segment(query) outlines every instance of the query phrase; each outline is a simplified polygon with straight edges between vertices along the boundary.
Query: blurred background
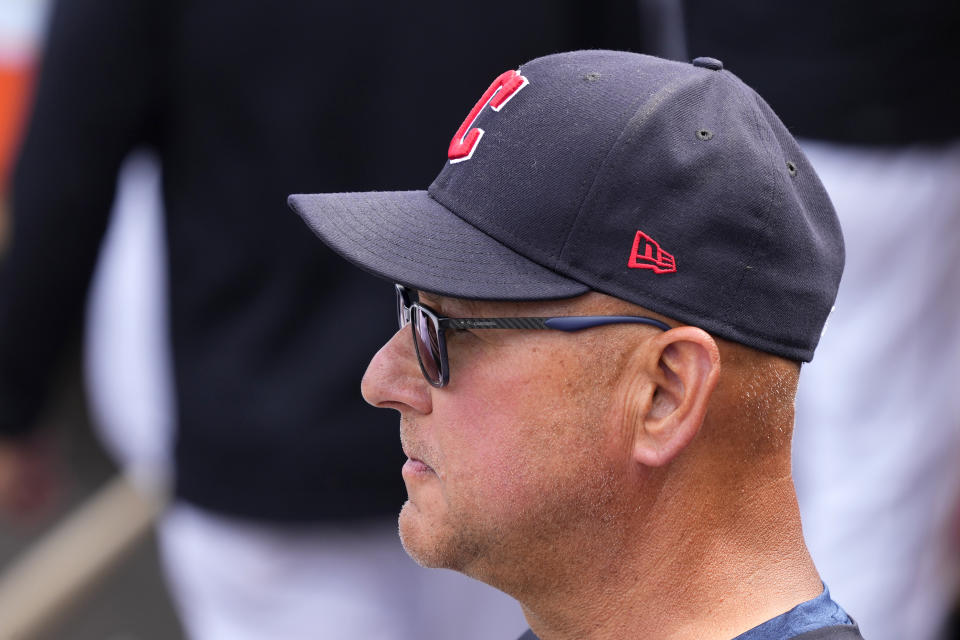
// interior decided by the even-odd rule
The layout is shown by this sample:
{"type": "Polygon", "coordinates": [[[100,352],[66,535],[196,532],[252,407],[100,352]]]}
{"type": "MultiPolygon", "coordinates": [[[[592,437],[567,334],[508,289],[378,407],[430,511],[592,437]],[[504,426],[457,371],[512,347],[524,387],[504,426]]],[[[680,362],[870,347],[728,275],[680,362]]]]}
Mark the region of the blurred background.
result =
{"type": "Polygon", "coordinates": [[[960,104],[953,71],[960,62],[960,6],[943,2],[806,3],[802,6],[693,0],[491,1],[482,7],[435,0],[420,3],[217,0],[1,0],[0,22],[0,639],[514,638],[527,628],[517,605],[500,593],[451,572],[422,570],[404,556],[394,522],[403,498],[395,418],[363,407],[358,382],[369,357],[394,329],[391,287],[340,263],[284,205],[288,193],[424,188],[440,169],[450,137],[491,79],[531,58],[563,50],[594,47],[626,49],[673,58],[716,57],[765,97],[802,143],[837,207],[847,242],[847,266],[836,308],[815,360],[801,376],[794,450],[795,475],[808,544],[829,589],[872,640],[956,638],[960,574],[960,179],[960,104]]]}

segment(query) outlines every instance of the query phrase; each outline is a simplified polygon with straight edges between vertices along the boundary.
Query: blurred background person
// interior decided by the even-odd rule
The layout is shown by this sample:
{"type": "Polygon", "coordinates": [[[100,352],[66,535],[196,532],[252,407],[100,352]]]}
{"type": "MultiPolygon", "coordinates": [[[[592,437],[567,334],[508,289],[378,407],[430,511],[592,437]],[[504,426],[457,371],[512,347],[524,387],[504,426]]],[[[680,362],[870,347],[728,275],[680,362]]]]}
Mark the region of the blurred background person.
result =
{"type": "Polygon", "coordinates": [[[118,173],[131,152],[146,147],[155,154],[164,213],[161,226],[151,184],[158,179],[149,159],[130,161],[108,246],[89,331],[93,413],[107,426],[107,446],[125,463],[144,460],[155,475],[165,468],[164,428],[172,428],[173,506],[162,519],[161,534],[165,567],[189,635],[198,638],[483,638],[516,636],[526,626],[516,604],[491,589],[451,573],[422,572],[405,556],[396,535],[395,516],[403,497],[395,419],[363,406],[357,387],[366,359],[395,328],[389,290],[323,251],[284,202],[287,192],[414,188],[435,174],[450,138],[483,85],[518,62],[557,50],[586,47],[637,48],[639,21],[633,2],[492,2],[478,10],[454,3],[379,3],[375,6],[311,2],[112,0],[60,0],[54,7],[32,114],[12,185],[12,230],[0,272],[0,475],[9,478],[0,499],[9,511],[28,511],[43,500],[37,480],[48,482],[48,451],[35,448],[35,428],[56,368],[78,327],[109,217],[118,173]],[[139,297],[115,297],[125,286],[139,297]]]}
{"type": "Polygon", "coordinates": [[[119,172],[114,202],[88,293],[83,336],[83,376],[89,413],[100,442],[127,475],[145,491],[164,494],[172,473],[171,445],[173,440],[176,402],[173,392],[173,380],[168,329],[167,280],[159,161],[155,153],[140,149],[130,154],[124,161],[119,172]]]}
{"type": "Polygon", "coordinates": [[[825,0],[795,4],[685,0],[682,5],[689,54],[714,56],[767,99],[791,131],[798,136],[835,204],[846,238],[846,268],[836,304],[815,360],[806,366],[798,394],[794,452],[794,474],[808,545],[826,583],[871,640],[928,640],[946,636],[945,621],[960,584],[960,393],[960,158],[960,101],[954,75],[960,60],[960,5],[932,0],[838,3],[825,0]]]}

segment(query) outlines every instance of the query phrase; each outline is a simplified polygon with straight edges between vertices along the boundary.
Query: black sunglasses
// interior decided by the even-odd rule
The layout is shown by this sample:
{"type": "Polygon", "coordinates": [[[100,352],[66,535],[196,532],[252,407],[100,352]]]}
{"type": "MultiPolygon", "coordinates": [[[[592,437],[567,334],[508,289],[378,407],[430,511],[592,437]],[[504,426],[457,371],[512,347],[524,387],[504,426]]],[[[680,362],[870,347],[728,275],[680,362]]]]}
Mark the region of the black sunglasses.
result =
{"type": "Polygon", "coordinates": [[[514,329],[557,330],[570,332],[612,324],[642,324],[656,327],[664,331],[669,330],[670,326],[654,318],[639,316],[575,316],[541,317],[475,318],[453,318],[441,316],[434,310],[418,301],[416,292],[396,284],[398,320],[401,329],[409,323],[412,328],[414,344],[421,370],[428,382],[435,387],[445,387],[449,382],[449,363],[446,345],[446,330],[450,328],[460,330],[495,329],[514,329]]]}

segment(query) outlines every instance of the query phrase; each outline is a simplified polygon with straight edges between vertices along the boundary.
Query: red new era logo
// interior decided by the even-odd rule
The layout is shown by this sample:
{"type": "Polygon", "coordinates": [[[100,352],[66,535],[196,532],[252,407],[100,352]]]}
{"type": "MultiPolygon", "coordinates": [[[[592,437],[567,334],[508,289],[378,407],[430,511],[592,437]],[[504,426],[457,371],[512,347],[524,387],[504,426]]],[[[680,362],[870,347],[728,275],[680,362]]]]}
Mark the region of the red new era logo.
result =
{"type": "Polygon", "coordinates": [[[673,255],[661,249],[660,245],[644,232],[638,230],[634,240],[631,255],[628,261],[628,268],[649,269],[659,274],[676,272],[676,263],[673,255]]]}

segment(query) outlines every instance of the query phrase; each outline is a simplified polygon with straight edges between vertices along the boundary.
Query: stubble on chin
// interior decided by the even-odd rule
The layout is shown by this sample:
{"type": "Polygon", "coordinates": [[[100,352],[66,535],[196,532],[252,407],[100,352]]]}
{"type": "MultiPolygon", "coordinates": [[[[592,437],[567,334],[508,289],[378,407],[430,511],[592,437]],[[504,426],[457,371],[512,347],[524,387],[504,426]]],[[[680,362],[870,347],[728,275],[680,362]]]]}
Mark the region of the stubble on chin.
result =
{"type": "Polygon", "coordinates": [[[409,499],[403,505],[398,520],[398,529],[401,542],[408,555],[421,566],[428,568],[446,568],[470,575],[469,567],[482,555],[480,545],[455,522],[430,518],[409,499]]]}
{"type": "Polygon", "coordinates": [[[439,568],[430,561],[430,555],[425,552],[428,543],[424,538],[424,533],[414,520],[419,514],[414,513],[418,508],[408,499],[402,506],[398,519],[398,532],[401,543],[406,553],[421,566],[427,568],[439,568]]]}

